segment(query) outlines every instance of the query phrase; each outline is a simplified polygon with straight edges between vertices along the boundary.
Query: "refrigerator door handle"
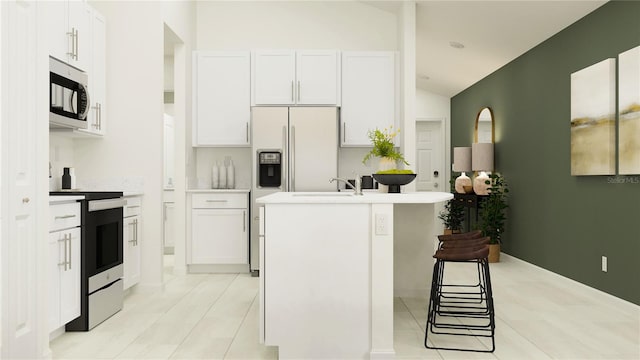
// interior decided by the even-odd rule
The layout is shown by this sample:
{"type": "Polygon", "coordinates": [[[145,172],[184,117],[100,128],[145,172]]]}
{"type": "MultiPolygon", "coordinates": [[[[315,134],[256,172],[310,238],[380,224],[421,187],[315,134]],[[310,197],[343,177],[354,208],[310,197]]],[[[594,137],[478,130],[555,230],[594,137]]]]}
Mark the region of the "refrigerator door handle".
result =
{"type": "Polygon", "coordinates": [[[290,158],[290,171],[291,187],[290,191],[295,191],[295,153],[296,149],[295,138],[295,126],[291,126],[291,142],[290,147],[291,145],[290,158]]]}
{"type": "Polygon", "coordinates": [[[287,137],[287,125],[282,126],[282,150],[283,152],[281,162],[283,165],[282,170],[283,174],[282,174],[281,178],[286,180],[282,184],[283,191],[287,192],[289,189],[288,165],[287,160],[288,160],[287,137]]]}

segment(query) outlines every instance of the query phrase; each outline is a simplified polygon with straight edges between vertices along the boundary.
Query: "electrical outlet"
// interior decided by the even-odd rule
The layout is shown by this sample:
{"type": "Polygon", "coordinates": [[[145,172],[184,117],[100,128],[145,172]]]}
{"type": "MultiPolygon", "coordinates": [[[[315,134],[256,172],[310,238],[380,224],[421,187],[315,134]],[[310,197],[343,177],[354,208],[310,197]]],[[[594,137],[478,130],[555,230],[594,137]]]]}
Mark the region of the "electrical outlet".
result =
{"type": "Polygon", "coordinates": [[[386,214],[376,214],[375,217],[375,231],[376,235],[388,235],[388,218],[386,214]]]}
{"type": "Polygon", "coordinates": [[[606,256],[602,256],[601,263],[601,268],[603,272],[607,272],[608,263],[607,262],[607,258],[606,256]]]}

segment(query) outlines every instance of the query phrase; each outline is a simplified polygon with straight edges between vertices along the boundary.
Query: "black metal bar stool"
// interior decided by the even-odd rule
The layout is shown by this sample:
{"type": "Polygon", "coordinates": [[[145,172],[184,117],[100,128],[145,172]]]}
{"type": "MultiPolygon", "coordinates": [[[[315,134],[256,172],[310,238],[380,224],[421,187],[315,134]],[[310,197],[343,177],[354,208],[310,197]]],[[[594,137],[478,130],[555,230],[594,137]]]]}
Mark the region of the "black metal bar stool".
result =
{"type": "Polygon", "coordinates": [[[433,272],[424,343],[426,348],[435,349],[481,352],[493,352],[495,348],[495,316],[488,259],[488,238],[467,239],[458,241],[443,242],[434,255],[436,261],[433,272]],[[479,284],[475,291],[465,292],[455,292],[455,297],[450,296],[452,292],[443,291],[449,285],[443,283],[445,266],[449,262],[472,262],[477,263],[479,275],[479,284]],[[428,341],[429,333],[442,335],[491,337],[491,349],[455,348],[451,347],[429,346],[428,341]]]}

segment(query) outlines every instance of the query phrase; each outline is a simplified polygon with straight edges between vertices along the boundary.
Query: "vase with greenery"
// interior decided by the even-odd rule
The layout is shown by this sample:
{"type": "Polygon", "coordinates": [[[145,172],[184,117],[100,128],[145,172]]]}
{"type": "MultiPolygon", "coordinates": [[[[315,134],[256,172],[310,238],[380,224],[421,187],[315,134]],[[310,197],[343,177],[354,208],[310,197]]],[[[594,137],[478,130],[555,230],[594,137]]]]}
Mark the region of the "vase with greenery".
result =
{"type": "Polygon", "coordinates": [[[385,165],[386,168],[381,170],[391,170],[390,166],[396,167],[398,161],[400,161],[406,165],[409,165],[402,154],[396,149],[393,139],[400,131],[399,129],[394,131],[392,126],[389,127],[382,130],[378,129],[368,131],[368,136],[374,146],[365,156],[362,161],[364,165],[373,156],[377,157],[391,163],[390,165],[385,165]]]}
{"type": "MultiPolygon", "coordinates": [[[[455,199],[451,199],[445,203],[444,209],[439,213],[438,218],[443,221],[445,228],[445,234],[447,229],[452,233],[460,232],[461,231],[465,213],[464,212],[464,208],[459,201],[455,201],[455,199]]],[[[451,192],[455,191],[454,190],[454,186],[455,180],[451,178],[450,182],[451,192]]]]}
{"type": "Polygon", "coordinates": [[[508,186],[502,175],[495,173],[489,175],[489,180],[485,181],[489,188],[489,194],[481,201],[479,213],[479,227],[482,231],[484,236],[490,237],[490,243],[498,252],[494,257],[495,261],[491,261],[491,253],[490,256],[490,262],[499,261],[499,246],[502,242],[502,236],[505,230],[507,202],[507,195],[509,191],[508,186]]]}

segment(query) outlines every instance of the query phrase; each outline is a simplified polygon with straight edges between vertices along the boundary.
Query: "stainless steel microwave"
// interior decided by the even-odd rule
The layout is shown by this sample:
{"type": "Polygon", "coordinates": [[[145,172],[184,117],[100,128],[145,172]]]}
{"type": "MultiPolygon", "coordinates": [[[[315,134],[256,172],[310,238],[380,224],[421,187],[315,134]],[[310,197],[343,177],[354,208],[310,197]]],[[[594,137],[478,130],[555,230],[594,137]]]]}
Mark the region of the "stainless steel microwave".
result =
{"type": "Polygon", "coordinates": [[[65,128],[88,129],[87,116],[90,109],[90,98],[88,90],[88,77],[86,73],[76,68],[53,57],[49,57],[50,63],[50,77],[49,118],[50,128],[65,128]]]}

